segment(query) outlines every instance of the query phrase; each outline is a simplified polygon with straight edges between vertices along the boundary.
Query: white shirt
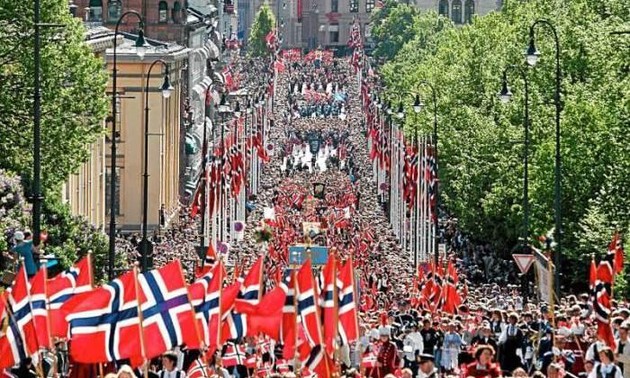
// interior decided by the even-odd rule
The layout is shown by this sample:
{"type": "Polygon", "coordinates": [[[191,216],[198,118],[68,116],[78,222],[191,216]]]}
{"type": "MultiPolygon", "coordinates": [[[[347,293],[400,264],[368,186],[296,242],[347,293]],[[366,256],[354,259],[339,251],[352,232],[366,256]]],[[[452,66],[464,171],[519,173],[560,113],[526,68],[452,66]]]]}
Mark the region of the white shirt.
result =
{"type": "Polygon", "coordinates": [[[412,332],[406,336],[403,342],[404,346],[411,346],[413,352],[405,352],[405,358],[409,361],[415,361],[415,354],[417,350],[420,355],[424,349],[424,345],[422,335],[418,332],[412,332]]]}

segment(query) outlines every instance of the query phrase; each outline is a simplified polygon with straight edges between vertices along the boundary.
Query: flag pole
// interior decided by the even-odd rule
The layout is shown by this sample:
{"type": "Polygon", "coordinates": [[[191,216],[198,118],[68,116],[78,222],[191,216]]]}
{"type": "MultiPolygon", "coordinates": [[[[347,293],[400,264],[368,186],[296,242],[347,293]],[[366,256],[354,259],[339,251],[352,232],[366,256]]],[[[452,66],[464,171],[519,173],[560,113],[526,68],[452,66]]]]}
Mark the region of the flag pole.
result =
{"type": "Polygon", "coordinates": [[[50,307],[50,302],[48,296],[48,290],[47,281],[48,279],[46,259],[42,259],[43,263],[42,268],[44,271],[44,292],[46,296],[45,304],[46,314],[47,331],[47,335],[49,342],[50,347],[54,357],[53,360],[54,361],[53,366],[53,376],[56,376],[57,372],[57,364],[56,347],[53,343],[51,334],[51,330],[50,307]]]}
{"type": "Polygon", "coordinates": [[[333,258],[333,295],[334,307],[333,314],[334,323],[333,325],[334,329],[333,336],[334,334],[333,344],[334,350],[338,350],[337,339],[338,332],[339,314],[338,288],[337,285],[337,276],[338,272],[337,268],[336,247],[332,247],[331,250],[332,256],[328,256],[333,258]]]}
{"type": "Polygon", "coordinates": [[[295,332],[294,351],[294,368],[296,376],[300,377],[300,370],[298,369],[299,359],[298,352],[299,330],[298,306],[297,302],[298,294],[298,286],[296,280],[297,279],[295,266],[293,270],[292,268],[291,276],[293,287],[293,295],[294,315],[295,329],[294,334],[295,332]]]}

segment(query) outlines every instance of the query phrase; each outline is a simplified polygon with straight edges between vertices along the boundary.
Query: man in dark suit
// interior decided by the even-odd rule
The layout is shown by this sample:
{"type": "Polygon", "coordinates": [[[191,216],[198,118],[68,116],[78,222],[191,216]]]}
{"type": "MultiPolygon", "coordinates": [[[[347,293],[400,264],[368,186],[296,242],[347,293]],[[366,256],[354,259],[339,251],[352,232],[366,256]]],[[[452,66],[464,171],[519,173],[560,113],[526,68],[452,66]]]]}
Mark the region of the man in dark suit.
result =
{"type": "Polygon", "coordinates": [[[508,318],[508,324],[507,326],[501,335],[499,342],[502,346],[502,352],[500,360],[502,370],[511,372],[517,368],[522,367],[521,359],[524,355],[524,351],[523,349],[525,338],[523,332],[517,324],[518,322],[518,315],[515,313],[511,313],[508,318]]]}
{"type": "Polygon", "coordinates": [[[498,350],[497,342],[491,329],[489,322],[484,321],[481,326],[478,334],[472,338],[470,345],[474,347],[478,345],[488,345],[492,346],[495,351],[498,350]]]}

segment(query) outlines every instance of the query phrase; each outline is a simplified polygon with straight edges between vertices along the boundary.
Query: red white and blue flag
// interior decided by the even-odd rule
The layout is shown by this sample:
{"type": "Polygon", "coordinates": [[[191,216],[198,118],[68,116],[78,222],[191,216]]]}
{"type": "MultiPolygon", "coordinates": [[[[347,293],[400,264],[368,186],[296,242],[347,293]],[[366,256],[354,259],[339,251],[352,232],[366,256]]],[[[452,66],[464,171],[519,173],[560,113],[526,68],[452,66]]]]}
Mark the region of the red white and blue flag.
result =
{"type": "Polygon", "coordinates": [[[232,342],[228,342],[225,347],[225,349],[222,358],[222,363],[224,367],[231,367],[239,365],[244,365],[246,357],[245,349],[242,345],[232,342]]]}
{"type": "Polygon", "coordinates": [[[17,324],[10,311],[7,302],[8,293],[6,292],[0,294],[0,369],[12,367],[21,361],[28,357],[24,347],[24,343],[17,324]]]}
{"type": "Polygon", "coordinates": [[[26,271],[22,263],[12,286],[8,291],[9,293],[8,298],[9,310],[17,326],[20,338],[24,343],[24,350],[27,355],[32,355],[38,352],[39,347],[33,313],[30,300],[29,285],[26,271]]]}
{"type": "Polygon", "coordinates": [[[296,323],[295,288],[295,274],[292,269],[285,270],[283,278],[279,285],[286,294],[285,301],[282,312],[283,312],[281,331],[281,335],[280,337],[284,346],[283,351],[283,357],[286,359],[294,359],[296,338],[296,323]]]}
{"type": "Polygon", "coordinates": [[[218,345],[218,339],[211,340],[210,321],[212,316],[218,316],[219,310],[219,306],[220,292],[225,274],[222,263],[220,261],[210,271],[198,279],[188,287],[191,303],[194,309],[199,331],[200,331],[202,339],[206,346],[214,345],[218,345]]]}
{"type": "Polygon", "coordinates": [[[75,295],[92,290],[92,275],[91,258],[89,254],[77,262],[73,267],[54,278],[47,281],[46,289],[48,294],[49,307],[48,312],[50,320],[50,332],[52,337],[67,337],[68,331],[68,324],[65,318],[65,314],[60,310],[63,304],[75,295]]]}
{"type": "Polygon", "coordinates": [[[338,331],[343,344],[347,344],[358,339],[359,335],[358,328],[358,322],[356,298],[356,290],[354,280],[353,262],[351,256],[343,265],[339,272],[338,282],[339,288],[339,298],[338,307],[339,327],[338,331]]]}
{"type": "Polygon", "coordinates": [[[37,340],[39,347],[46,348],[50,348],[51,344],[50,340],[49,317],[47,302],[48,299],[46,294],[47,272],[46,265],[42,265],[35,276],[31,279],[30,296],[34,324],[37,331],[37,340]]]}
{"type": "Polygon", "coordinates": [[[322,271],[321,305],[323,314],[323,322],[324,326],[323,331],[324,343],[326,347],[326,351],[330,356],[334,353],[337,334],[338,322],[338,309],[336,301],[334,297],[336,293],[337,264],[336,257],[332,255],[330,255],[327,262],[322,271]]]}
{"type": "Polygon", "coordinates": [[[311,260],[307,259],[297,273],[296,278],[296,285],[298,313],[300,317],[308,343],[313,348],[322,344],[323,338],[321,332],[321,328],[316,291],[316,287],[312,271],[311,260]]]}

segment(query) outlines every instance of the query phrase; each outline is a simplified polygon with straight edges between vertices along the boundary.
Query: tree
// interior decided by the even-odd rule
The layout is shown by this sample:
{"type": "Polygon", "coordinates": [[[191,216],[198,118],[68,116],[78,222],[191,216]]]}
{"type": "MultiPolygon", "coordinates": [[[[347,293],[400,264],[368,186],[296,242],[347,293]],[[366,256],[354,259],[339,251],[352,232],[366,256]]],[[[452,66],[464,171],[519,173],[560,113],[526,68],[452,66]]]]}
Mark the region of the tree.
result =
{"type": "Polygon", "coordinates": [[[248,51],[251,57],[266,57],[269,53],[269,52],[265,38],[275,27],[276,21],[274,14],[267,3],[263,3],[257,13],[253,24],[251,28],[250,35],[248,41],[248,51]]]}
{"type": "MultiPolygon", "coordinates": [[[[88,158],[88,145],[104,132],[102,122],[106,115],[107,103],[105,90],[107,77],[101,59],[96,58],[90,48],[84,42],[85,29],[80,19],[71,17],[67,1],[51,0],[41,0],[42,23],[59,24],[63,27],[42,27],[41,72],[41,84],[42,180],[44,191],[49,194],[57,192],[60,184],[88,158]]],[[[33,11],[31,2],[6,2],[0,10],[0,81],[4,85],[0,95],[0,167],[19,173],[25,179],[32,178],[33,80],[34,64],[33,11]]]]}
{"type": "MultiPolygon", "coordinates": [[[[517,244],[522,233],[523,81],[513,72],[508,76],[514,97],[510,104],[501,104],[496,96],[501,84],[501,73],[509,64],[523,64],[522,52],[528,41],[528,28],[538,18],[548,18],[557,28],[560,40],[563,78],[562,98],[564,106],[561,123],[563,245],[563,271],[566,285],[585,279],[585,253],[604,254],[605,247],[598,240],[609,239],[615,229],[628,232],[630,208],[629,181],[626,172],[630,166],[630,148],[627,143],[627,126],[630,119],[630,77],[627,73],[627,43],[609,34],[614,30],[624,30],[630,11],[630,3],[622,0],[576,0],[569,2],[541,0],[514,2],[505,10],[474,19],[473,24],[437,31],[422,42],[417,38],[410,39],[381,69],[390,100],[397,101],[396,94],[420,90],[426,104],[428,93],[419,84],[422,79],[431,82],[438,91],[440,173],[441,191],[447,211],[458,218],[460,226],[476,241],[493,245],[497,251],[510,251],[517,244]],[[597,239],[589,234],[597,230],[597,239]]],[[[543,27],[537,32],[536,45],[543,54],[537,67],[527,70],[530,86],[530,134],[529,165],[530,234],[532,239],[547,232],[554,224],[554,171],[555,135],[553,96],[554,90],[554,45],[550,34],[543,27]]],[[[428,111],[415,117],[407,117],[405,127],[408,135],[416,129],[427,134],[431,132],[432,112],[428,111]]]]}

